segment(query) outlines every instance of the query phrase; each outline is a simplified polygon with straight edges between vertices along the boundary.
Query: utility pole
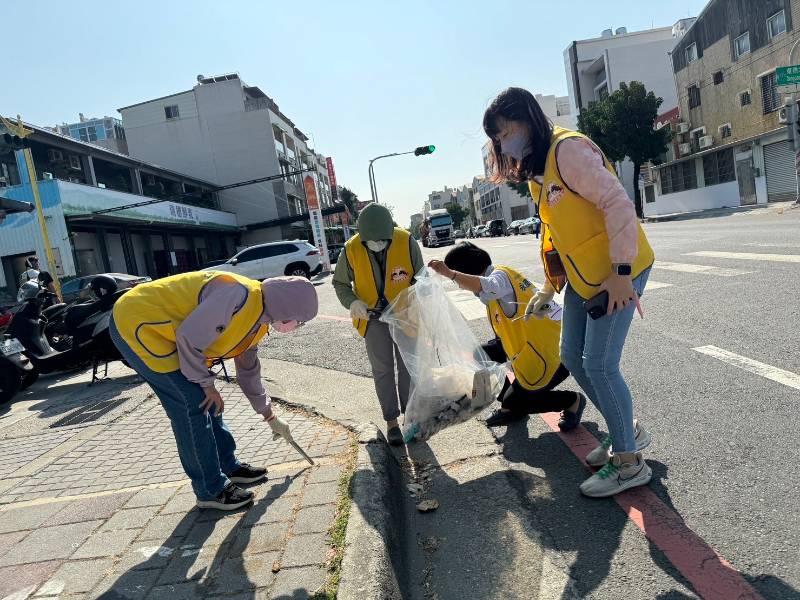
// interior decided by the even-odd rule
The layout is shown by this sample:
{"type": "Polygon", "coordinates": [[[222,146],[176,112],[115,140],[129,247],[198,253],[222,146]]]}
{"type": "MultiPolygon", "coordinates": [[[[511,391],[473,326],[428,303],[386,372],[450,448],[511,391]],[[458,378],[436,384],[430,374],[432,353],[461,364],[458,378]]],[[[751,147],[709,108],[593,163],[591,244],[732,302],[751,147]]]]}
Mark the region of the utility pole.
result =
{"type": "Polygon", "coordinates": [[[16,150],[17,160],[21,173],[26,172],[31,188],[43,241],[48,270],[52,276],[58,296],[61,297],[61,288],[60,281],[57,275],[57,266],[47,230],[46,222],[37,182],[37,176],[31,151],[24,141],[33,131],[25,127],[18,114],[16,124],[0,116],[0,123],[8,130],[8,135],[23,141],[21,149],[16,150]]]}

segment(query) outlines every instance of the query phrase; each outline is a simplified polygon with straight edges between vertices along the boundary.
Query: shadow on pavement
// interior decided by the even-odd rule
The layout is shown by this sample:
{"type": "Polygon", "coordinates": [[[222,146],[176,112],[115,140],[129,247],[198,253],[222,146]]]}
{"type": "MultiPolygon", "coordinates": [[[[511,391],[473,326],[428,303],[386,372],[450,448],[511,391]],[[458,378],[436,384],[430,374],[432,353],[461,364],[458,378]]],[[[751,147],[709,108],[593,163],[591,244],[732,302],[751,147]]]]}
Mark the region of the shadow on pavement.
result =
{"type": "MultiPolygon", "coordinates": [[[[118,576],[111,587],[97,598],[104,600],[124,600],[143,597],[142,587],[163,592],[163,596],[202,598],[212,595],[237,592],[236,599],[257,598],[256,587],[264,583],[251,580],[243,555],[250,543],[254,525],[264,516],[273,502],[282,496],[296,477],[301,476],[303,472],[292,476],[285,476],[282,483],[271,486],[267,495],[258,499],[251,507],[233,512],[192,509],[183,516],[167,539],[162,542],[160,548],[154,548],[151,556],[118,576]],[[237,521],[224,538],[209,545],[208,549],[215,554],[209,558],[204,554],[206,547],[216,528],[230,524],[233,518],[237,521]],[[156,570],[159,577],[148,579],[146,572],[156,570]],[[183,590],[187,584],[194,584],[191,590],[183,590]]],[[[278,523],[269,523],[265,527],[278,526],[278,523]]],[[[262,574],[264,569],[256,569],[262,574]]]]}

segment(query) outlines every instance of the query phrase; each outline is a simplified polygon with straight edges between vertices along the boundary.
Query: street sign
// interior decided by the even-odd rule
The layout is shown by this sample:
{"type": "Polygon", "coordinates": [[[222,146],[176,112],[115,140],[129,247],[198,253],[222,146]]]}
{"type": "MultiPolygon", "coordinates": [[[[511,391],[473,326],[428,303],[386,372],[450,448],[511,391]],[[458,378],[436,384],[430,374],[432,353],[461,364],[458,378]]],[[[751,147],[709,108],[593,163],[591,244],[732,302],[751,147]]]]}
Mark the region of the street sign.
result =
{"type": "Polygon", "coordinates": [[[320,253],[324,268],[327,272],[331,270],[330,260],[325,232],[325,226],[322,214],[319,205],[314,178],[308,174],[304,179],[304,186],[309,214],[309,219],[315,243],[320,253]]]}
{"type": "Polygon", "coordinates": [[[794,66],[781,67],[777,67],[776,72],[776,82],[777,86],[784,86],[800,84],[800,65],[792,65],[794,66]]]}

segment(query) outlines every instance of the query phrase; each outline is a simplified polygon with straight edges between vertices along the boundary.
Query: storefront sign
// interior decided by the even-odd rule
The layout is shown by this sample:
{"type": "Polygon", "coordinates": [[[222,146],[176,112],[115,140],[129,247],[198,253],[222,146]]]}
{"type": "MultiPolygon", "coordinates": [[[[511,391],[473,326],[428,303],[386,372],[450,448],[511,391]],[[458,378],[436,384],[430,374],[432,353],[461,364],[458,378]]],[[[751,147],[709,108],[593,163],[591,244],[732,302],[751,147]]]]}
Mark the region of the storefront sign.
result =
{"type": "Polygon", "coordinates": [[[338,200],[338,191],[335,172],[331,156],[326,158],[329,181],[331,190],[331,197],[334,202],[338,200]]]}
{"type": "Polygon", "coordinates": [[[316,191],[316,185],[312,176],[308,174],[304,179],[304,186],[309,213],[309,218],[315,244],[320,253],[324,270],[329,271],[331,270],[330,258],[328,252],[324,223],[322,213],[320,209],[316,191]]]}

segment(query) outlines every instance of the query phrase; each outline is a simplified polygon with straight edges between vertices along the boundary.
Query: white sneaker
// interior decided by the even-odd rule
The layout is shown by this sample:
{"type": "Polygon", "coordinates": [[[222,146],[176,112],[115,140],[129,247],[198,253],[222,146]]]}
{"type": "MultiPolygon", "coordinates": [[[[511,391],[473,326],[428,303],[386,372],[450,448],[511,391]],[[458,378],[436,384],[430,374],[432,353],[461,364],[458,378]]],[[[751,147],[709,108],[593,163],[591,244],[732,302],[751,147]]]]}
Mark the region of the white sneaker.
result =
{"type": "MultiPolygon", "coordinates": [[[[586,461],[589,466],[596,467],[601,467],[607,463],[611,457],[612,445],[612,441],[611,436],[606,436],[598,447],[591,451],[586,457],[586,461]]],[[[650,433],[638,420],[634,420],[636,451],[639,452],[648,447],[652,441],[652,437],[650,433]]]]}
{"type": "Polygon", "coordinates": [[[628,489],[648,484],[652,476],[652,471],[642,457],[640,453],[636,453],[636,462],[631,464],[624,464],[619,456],[615,456],[600,470],[580,485],[580,492],[589,497],[607,497],[615,495],[628,489]]]}

